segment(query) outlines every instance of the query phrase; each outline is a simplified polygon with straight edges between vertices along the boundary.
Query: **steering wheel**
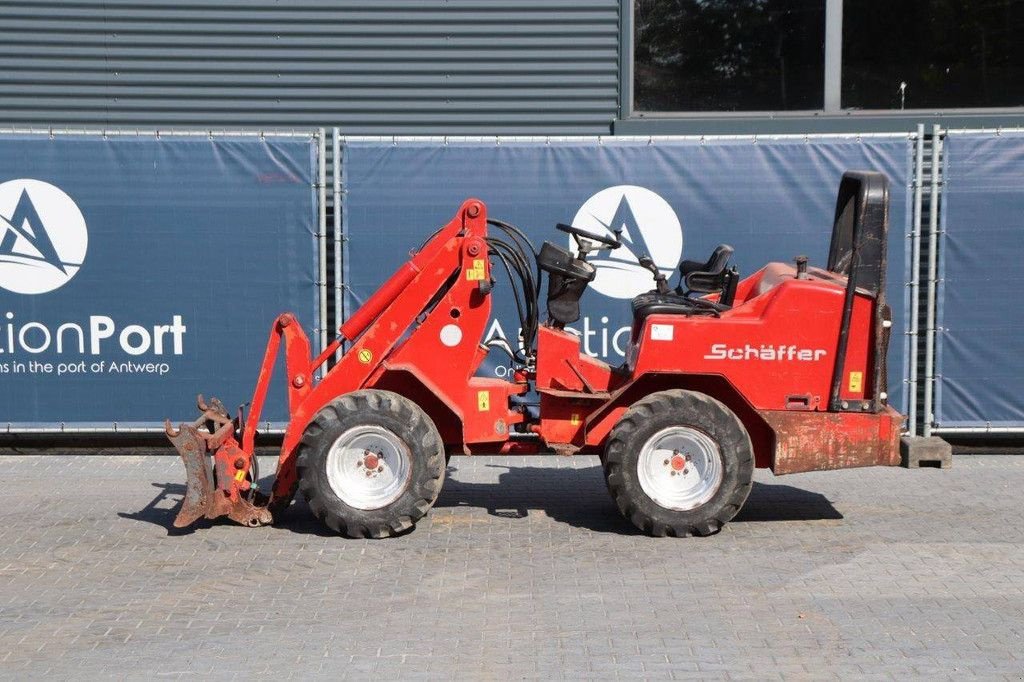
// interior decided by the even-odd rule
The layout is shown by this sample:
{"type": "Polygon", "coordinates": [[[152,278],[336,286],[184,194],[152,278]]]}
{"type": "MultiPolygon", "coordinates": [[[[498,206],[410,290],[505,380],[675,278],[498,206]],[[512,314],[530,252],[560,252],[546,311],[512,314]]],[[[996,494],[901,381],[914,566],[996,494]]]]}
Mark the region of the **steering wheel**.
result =
{"type": "Polygon", "coordinates": [[[607,248],[614,250],[621,246],[621,242],[616,239],[604,235],[600,235],[569,225],[558,223],[556,229],[569,234],[577,238],[581,237],[602,244],[607,248]]]}

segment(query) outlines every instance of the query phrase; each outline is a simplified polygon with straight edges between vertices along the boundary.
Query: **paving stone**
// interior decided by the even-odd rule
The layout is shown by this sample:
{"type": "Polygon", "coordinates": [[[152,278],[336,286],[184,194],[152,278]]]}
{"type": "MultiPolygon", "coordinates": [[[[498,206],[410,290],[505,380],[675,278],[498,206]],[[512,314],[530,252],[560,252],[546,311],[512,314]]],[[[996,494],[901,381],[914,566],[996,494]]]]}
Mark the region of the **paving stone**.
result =
{"type": "Polygon", "coordinates": [[[1019,490],[1024,489],[1024,457],[961,455],[952,470],[881,468],[786,476],[758,472],[747,507],[722,533],[706,539],[652,539],[639,534],[614,509],[595,458],[454,458],[439,503],[411,534],[385,541],[350,540],[330,535],[296,502],[275,527],[252,530],[217,521],[188,533],[170,528],[183,489],[180,460],[173,456],[61,455],[0,455],[0,677],[7,679],[250,677],[437,680],[526,679],[787,679],[1020,678],[1024,672],[1024,529],[1019,490]]]}

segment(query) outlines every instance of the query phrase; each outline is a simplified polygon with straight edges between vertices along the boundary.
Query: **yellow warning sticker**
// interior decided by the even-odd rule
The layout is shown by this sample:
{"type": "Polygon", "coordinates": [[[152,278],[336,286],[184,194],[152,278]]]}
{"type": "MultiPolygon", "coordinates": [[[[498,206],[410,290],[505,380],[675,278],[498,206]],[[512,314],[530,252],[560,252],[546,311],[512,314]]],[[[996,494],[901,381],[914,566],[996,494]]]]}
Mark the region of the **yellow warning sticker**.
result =
{"type": "Polygon", "coordinates": [[[477,281],[484,280],[486,276],[486,268],[484,259],[475,259],[473,262],[473,267],[466,269],[466,279],[469,281],[477,281]]]}
{"type": "Polygon", "coordinates": [[[236,473],[234,477],[236,481],[241,482],[245,479],[246,473],[245,471],[240,469],[240,470],[236,471],[236,473]]]}
{"type": "Polygon", "coordinates": [[[570,419],[570,425],[576,426],[580,424],[581,420],[579,413],[572,413],[570,419]]]}
{"type": "Polygon", "coordinates": [[[848,390],[855,393],[863,391],[863,373],[858,371],[856,372],[851,372],[849,376],[848,386],[848,390]]]}
{"type": "Polygon", "coordinates": [[[372,361],[373,355],[372,351],[364,348],[358,352],[358,360],[364,364],[368,364],[372,361]]]}
{"type": "Polygon", "coordinates": [[[485,391],[478,391],[478,411],[489,411],[489,391],[483,390],[485,391]]]}

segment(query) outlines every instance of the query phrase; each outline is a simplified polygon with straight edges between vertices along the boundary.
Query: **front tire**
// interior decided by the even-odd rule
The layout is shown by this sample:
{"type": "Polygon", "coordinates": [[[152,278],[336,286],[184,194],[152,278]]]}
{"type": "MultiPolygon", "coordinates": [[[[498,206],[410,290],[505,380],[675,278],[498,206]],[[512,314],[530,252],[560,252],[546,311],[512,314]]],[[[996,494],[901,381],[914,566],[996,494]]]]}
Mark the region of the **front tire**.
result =
{"type": "Polygon", "coordinates": [[[393,536],[412,528],[431,508],[440,492],[445,472],[444,447],[435,425],[419,406],[399,394],[378,390],[361,390],[339,397],[323,408],[307,427],[299,444],[297,464],[299,486],[314,515],[334,531],[355,538],[367,537],[378,538],[393,536]]]}
{"type": "Polygon", "coordinates": [[[670,390],[652,394],[633,404],[620,419],[610,434],[603,460],[605,477],[610,492],[622,514],[644,532],[656,536],[709,535],[715,533],[738,513],[750,492],[754,465],[753,449],[748,433],[736,415],[718,400],[701,393],[683,390],[670,390]]]}

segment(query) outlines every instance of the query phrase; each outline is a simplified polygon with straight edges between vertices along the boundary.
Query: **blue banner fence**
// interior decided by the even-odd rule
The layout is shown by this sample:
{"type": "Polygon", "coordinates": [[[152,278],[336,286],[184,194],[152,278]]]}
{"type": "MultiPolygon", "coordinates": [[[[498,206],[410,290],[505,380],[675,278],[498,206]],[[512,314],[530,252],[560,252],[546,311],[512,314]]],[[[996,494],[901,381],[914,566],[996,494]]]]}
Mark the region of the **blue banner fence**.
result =
{"type": "Polygon", "coordinates": [[[1024,284],[1024,270],[1021,266],[1024,229],[1024,131],[950,131],[942,139],[940,238],[929,269],[935,282],[933,345],[934,414],[930,431],[940,434],[971,433],[1024,433],[1024,309],[1012,294],[1024,284]]]}
{"type": "MultiPolygon", "coordinates": [[[[1024,194],[1019,183],[1024,160],[1024,133],[1017,131],[941,131],[937,127],[910,135],[624,138],[356,138],[314,131],[291,134],[89,132],[0,134],[0,326],[0,432],[150,431],[161,416],[186,417],[192,393],[215,390],[231,406],[249,398],[270,323],[280,310],[296,311],[318,348],[347,315],[470,195],[484,199],[492,216],[520,225],[535,242],[567,240],[552,228],[557,221],[595,227],[614,219],[633,226],[629,249],[649,249],[666,272],[680,256],[702,260],[719,241],[732,243],[742,275],[770,260],[788,260],[799,253],[823,263],[839,174],[849,168],[882,170],[892,181],[888,298],[896,319],[890,350],[890,402],[908,413],[911,433],[1024,433],[1024,404],[1015,392],[1022,374],[1016,340],[1024,323],[1019,307],[1001,303],[993,291],[1020,280],[1012,235],[1024,217],[1024,194]],[[49,239],[54,219],[69,233],[49,239]]],[[[577,327],[586,351],[617,363],[632,289],[649,285],[623,252],[601,265],[577,327]]],[[[507,296],[498,296],[489,336],[504,335],[513,343],[518,324],[507,296]]],[[[284,417],[283,392],[274,388],[264,429],[278,430],[284,417]]],[[[484,369],[500,375],[509,365],[495,354],[484,369]]]]}
{"type": "MultiPolygon", "coordinates": [[[[222,397],[230,410],[250,397],[271,325],[279,311],[294,310],[317,347],[322,347],[327,328],[324,134],[311,132],[291,134],[225,133],[10,133],[0,134],[0,381],[0,432],[155,431],[164,418],[192,421],[196,393],[222,397]]],[[[288,419],[283,391],[275,391],[263,412],[269,429],[288,419]]]]}

